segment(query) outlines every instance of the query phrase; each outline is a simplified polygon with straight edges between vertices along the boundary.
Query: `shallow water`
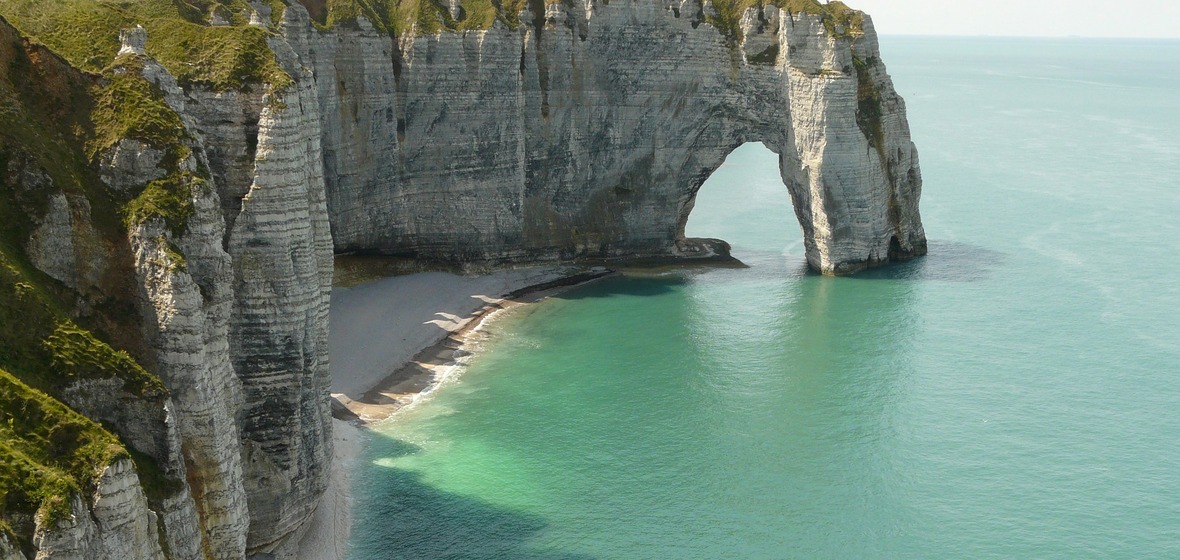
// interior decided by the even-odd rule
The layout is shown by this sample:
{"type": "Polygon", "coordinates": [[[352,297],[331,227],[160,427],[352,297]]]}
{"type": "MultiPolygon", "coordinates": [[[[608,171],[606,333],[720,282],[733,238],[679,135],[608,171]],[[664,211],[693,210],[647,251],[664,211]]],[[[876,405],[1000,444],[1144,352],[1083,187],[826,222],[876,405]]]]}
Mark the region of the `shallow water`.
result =
{"type": "Polygon", "coordinates": [[[883,38],[883,57],[907,101],[926,183],[922,207],[930,244],[929,258],[848,278],[825,278],[805,272],[800,234],[771,154],[759,145],[740,147],[702,190],[688,233],[728,239],[749,269],[701,270],[644,278],[612,279],[572,291],[494,323],[492,341],[459,379],[380,429],[358,470],[351,558],[624,559],[647,558],[1162,558],[1180,555],[1180,246],[1180,42],[883,38]]]}

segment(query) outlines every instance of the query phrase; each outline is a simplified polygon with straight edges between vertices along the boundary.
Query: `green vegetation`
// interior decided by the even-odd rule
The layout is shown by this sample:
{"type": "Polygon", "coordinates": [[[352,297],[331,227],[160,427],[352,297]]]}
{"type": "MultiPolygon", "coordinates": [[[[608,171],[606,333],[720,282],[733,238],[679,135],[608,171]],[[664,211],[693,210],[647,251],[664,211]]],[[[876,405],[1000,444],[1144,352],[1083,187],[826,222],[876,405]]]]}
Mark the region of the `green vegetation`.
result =
{"type": "MultiPolygon", "coordinates": [[[[362,16],[367,20],[380,32],[400,37],[409,34],[412,29],[419,34],[433,34],[448,29],[459,29],[458,24],[442,4],[433,0],[327,0],[323,3],[323,9],[319,11],[320,17],[315,20],[323,28],[355,26],[358,18],[362,16]]],[[[486,26],[478,28],[489,28],[495,16],[494,10],[475,10],[471,21],[486,22],[486,26]],[[491,20],[486,16],[491,13],[491,20]]],[[[491,6],[490,0],[471,0],[472,5],[482,3],[491,6]]]]}
{"type": "Polygon", "coordinates": [[[744,39],[740,24],[741,17],[750,8],[772,5],[793,14],[804,13],[819,16],[829,34],[838,37],[855,37],[863,33],[864,13],[850,8],[841,1],[833,1],[825,4],[815,0],[714,0],[713,5],[717,15],[706,15],[705,21],[719,30],[734,46],[744,39]]]}
{"type": "Polygon", "coordinates": [[[182,86],[201,84],[218,91],[236,90],[244,91],[256,84],[270,84],[276,92],[293,86],[294,80],[279,67],[267,43],[270,31],[255,27],[210,27],[179,20],[152,20],[144,25],[148,32],[147,52],[171,72],[182,86]]]}
{"type": "MultiPolygon", "coordinates": [[[[529,0],[460,0],[461,11],[458,18],[453,16],[442,2],[437,0],[301,0],[313,16],[313,20],[323,28],[353,25],[359,16],[363,16],[373,24],[376,29],[396,37],[406,36],[412,32],[419,35],[435,34],[445,31],[488,30],[499,20],[511,29],[517,29],[521,23],[520,12],[530,5],[529,0]]],[[[537,5],[556,4],[562,0],[541,0],[537,5]]]]}
{"type": "MultiPolygon", "coordinates": [[[[161,92],[141,77],[134,56],[106,69],[104,77],[79,73],[42,47],[26,42],[0,21],[0,529],[28,548],[29,514],[37,513],[52,521],[68,513],[70,493],[92,490],[94,477],[113,460],[128,454],[113,434],[54,399],[69,385],[84,379],[116,379],[127,393],[155,399],[168,394],[160,379],[142,368],[127,352],[111,347],[92,326],[102,324],[114,332],[133,333],[139,330],[139,315],[129,300],[79,294],[34,268],[22,250],[52,196],[61,193],[90,202],[90,222],[105,245],[125,244],[126,230],[120,215],[182,215],[188,199],[166,201],[162,186],[145,189],[146,195],[112,193],[98,177],[92,159],[123,137],[135,138],[165,150],[171,167],[189,155],[179,118],[163,102],[161,92]],[[77,300],[91,296],[95,316],[73,319],[77,300]]],[[[148,457],[133,456],[147,492],[173,493],[178,482],[163,476],[148,457]]],[[[115,294],[117,288],[100,288],[115,294]]]]}
{"type": "MultiPolygon", "coordinates": [[[[92,72],[100,72],[112,63],[119,48],[119,30],[141,25],[148,31],[147,51],[172,73],[184,85],[201,84],[218,91],[243,90],[259,84],[269,84],[279,91],[294,82],[278,65],[265,40],[275,31],[246,25],[249,6],[246,0],[0,0],[0,13],[24,33],[35,38],[78,68],[92,72]],[[209,26],[209,22],[214,11],[230,22],[231,26],[209,26]]],[[[272,25],[286,8],[280,0],[267,0],[272,9],[272,25]]]]}
{"type": "Polygon", "coordinates": [[[125,352],[114,348],[96,338],[90,331],[81,328],[54,304],[56,290],[53,281],[13,257],[10,247],[0,247],[0,361],[0,365],[34,387],[55,395],[78,379],[122,379],[124,390],[135,395],[146,396],[166,394],[166,389],[158,377],[146,371],[125,352]]]}
{"type": "Polygon", "coordinates": [[[188,220],[194,211],[192,197],[192,190],[207,188],[207,182],[202,178],[190,172],[184,171],[177,171],[164,178],[149,183],[140,195],[128,202],[124,208],[124,220],[129,229],[153,217],[159,217],[163,219],[175,237],[182,235],[186,229],[188,220]]]}
{"type": "Polygon", "coordinates": [[[35,512],[47,522],[53,523],[69,514],[69,498],[72,493],[81,493],[92,489],[96,478],[107,465],[129,455],[115,436],[94,422],[75,412],[46,394],[23,383],[8,371],[0,369],[0,497],[0,516],[18,512],[35,512]]]}
{"type": "Polygon", "coordinates": [[[106,85],[97,89],[94,109],[90,116],[95,125],[94,136],[87,150],[91,158],[115,145],[122,139],[134,139],[159,148],[177,145],[188,137],[180,117],[164,102],[163,95],[159,88],[142,77],[143,61],[136,56],[126,55],[119,58],[112,67],[105,70],[106,85]]]}

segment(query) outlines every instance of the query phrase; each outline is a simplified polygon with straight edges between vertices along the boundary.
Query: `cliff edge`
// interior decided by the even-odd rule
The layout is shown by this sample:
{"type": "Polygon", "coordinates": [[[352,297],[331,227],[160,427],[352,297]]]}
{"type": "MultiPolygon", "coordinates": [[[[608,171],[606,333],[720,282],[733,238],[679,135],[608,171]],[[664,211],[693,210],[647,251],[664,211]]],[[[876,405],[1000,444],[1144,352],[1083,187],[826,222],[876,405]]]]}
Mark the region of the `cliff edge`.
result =
{"type": "Polygon", "coordinates": [[[884,69],[870,17],[840,4],[801,0],[620,0],[591,2],[436,0],[146,0],[133,6],[97,0],[0,0],[0,386],[0,558],[290,559],[327,485],[331,454],[327,337],[333,252],[386,253],[443,261],[500,263],[645,257],[695,258],[725,252],[724,243],[684,238],[684,229],[698,190],[729,152],[745,142],[761,142],[779,155],[781,177],[794,202],[811,268],[827,274],[845,273],[925,254],[926,244],[918,211],[921,177],[902,102],[884,69]]]}

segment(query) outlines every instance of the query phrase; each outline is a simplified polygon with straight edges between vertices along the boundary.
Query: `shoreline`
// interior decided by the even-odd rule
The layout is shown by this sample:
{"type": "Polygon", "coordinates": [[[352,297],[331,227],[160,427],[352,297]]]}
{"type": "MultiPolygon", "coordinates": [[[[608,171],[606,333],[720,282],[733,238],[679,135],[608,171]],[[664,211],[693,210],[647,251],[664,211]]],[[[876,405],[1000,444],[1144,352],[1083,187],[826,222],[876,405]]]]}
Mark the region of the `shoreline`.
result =
{"type": "Polygon", "coordinates": [[[442,338],[422,348],[408,361],[398,365],[380,381],[355,398],[342,393],[332,393],[333,418],[363,427],[387,420],[400,410],[417,402],[452,377],[456,370],[463,367],[475,353],[476,347],[483,339],[480,333],[487,322],[504,312],[545,299],[569,289],[617,274],[614,270],[598,267],[515,289],[485,301],[483,305],[455,321],[442,338]]]}
{"type": "MultiPolygon", "coordinates": [[[[482,327],[491,319],[509,310],[535,303],[572,288],[619,273],[603,267],[551,268],[503,270],[469,278],[446,273],[418,273],[375,280],[338,290],[356,297],[360,305],[340,306],[333,321],[374,314],[371,298],[415,298],[425,290],[445,297],[430,308],[452,309],[432,312],[428,317],[441,316],[443,320],[428,318],[420,309],[417,316],[382,316],[366,326],[371,342],[383,343],[381,355],[394,357],[394,362],[383,369],[385,373],[373,383],[372,362],[351,354],[342,368],[354,376],[338,385],[334,376],[331,398],[333,435],[332,462],[329,483],[299,542],[295,557],[299,560],[344,559],[352,521],[352,472],[362,452],[371,425],[389,419],[400,410],[430,394],[468,362],[481,339],[482,327]],[[418,336],[404,336],[400,342],[389,339],[400,334],[398,326],[415,331],[418,336]],[[491,283],[502,287],[494,297],[482,293],[491,283]],[[373,340],[373,331],[381,333],[386,340],[373,340]],[[408,354],[407,358],[396,361],[396,357],[408,354]]],[[[372,353],[375,346],[361,345],[359,351],[372,353]]]]}

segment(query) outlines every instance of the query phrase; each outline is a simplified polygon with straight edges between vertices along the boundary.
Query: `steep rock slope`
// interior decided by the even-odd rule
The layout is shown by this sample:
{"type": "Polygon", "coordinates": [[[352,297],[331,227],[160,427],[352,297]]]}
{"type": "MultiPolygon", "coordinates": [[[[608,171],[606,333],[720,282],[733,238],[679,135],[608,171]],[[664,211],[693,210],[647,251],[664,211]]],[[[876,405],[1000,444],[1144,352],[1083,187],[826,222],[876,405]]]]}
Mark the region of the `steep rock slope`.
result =
{"type": "Polygon", "coordinates": [[[690,255],[709,246],[684,240],[683,229],[698,189],[731,150],[745,142],[760,141],[779,154],[782,177],[794,201],[812,268],[836,274],[925,253],[925,239],[918,212],[921,178],[902,103],[884,69],[871,19],[838,3],[635,0],[579,3],[533,3],[516,19],[501,17],[481,26],[464,19],[440,18],[456,31],[422,35],[422,15],[392,43],[383,30],[398,28],[397,12],[370,11],[311,38],[301,55],[315,70],[321,103],[329,210],[337,250],[380,251],[446,259],[533,260],[557,258],[690,255]]]}
{"type": "MultiPolygon", "coordinates": [[[[106,423],[158,479],[147,500],[109,507],[102,489],[140,486],[136,472],[123,463],[110,463],[120,477],[86,478],[25,498],[2,512],[12,545],[31,556],[61,558],[240,558],[272,552],[295,538],[323,492],[330,454],[327,353],[327,301],[331,275],[331,251],[318,153],[307,150],[319,141],[318,116],[300,106],[313,89],[308,75],[301,87],[278,64],[265,40],[276,33],[243,25],[241,33],[256,37],[274,69],[233,89],[197,79],[184,90],[172,73],[147,55],[144,29],[128,29],[101,76],[82,74],[44,48],[31,44],[0,20],[5,47],[5,114],[12,122],[0,147],[5,190],[4,287],[14,295],[4,302],[6,323],[23,312],[22,285],[36,288],[48,328],[72,315],[112,343],[130,351],[124,369],[154,381],[156,389],[130,394],[116,367],[100,362],[86,378],[74,381],[53,353],[35,362],[24,355],[57,339],[7,336],[0,363],[51,393],[44,396],[106,423]],[[226,183],[213,173],[206,145],[218,156],[223,145],[215,134],[206,139],[200,106],[210,99],[222,110],[261,111],[242,182],[226,183]],[[100,522],[103,510],[150,519],[147,538],[133,542],[100,522]],[[71,506],[65,521],[39,512],[55,502],[71,506]],[[35,98],[63,88],[66,92],[46,105],[35,98]],[[75,111],[59,126],[53,110],[75,111]],[[93,501],[80,497],[96,487],[93,501]],[[232,199],[232,215],[221,199],[232,199]],[[125,548],[103,545],[113,539],[125,548]]],[[[225,32],[194,23],[193,34],[225,32]]],[[[83,347],[68,357],[95,353],[83,347]]],[[[78,329],[86,342],[91,331],[78,329]]]]}

